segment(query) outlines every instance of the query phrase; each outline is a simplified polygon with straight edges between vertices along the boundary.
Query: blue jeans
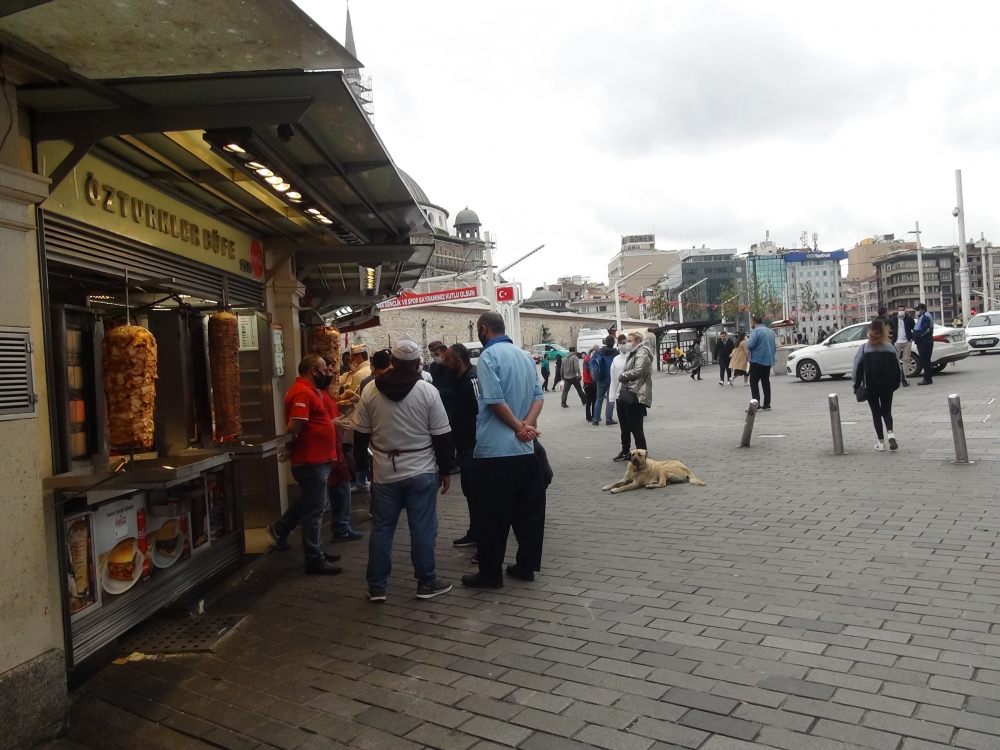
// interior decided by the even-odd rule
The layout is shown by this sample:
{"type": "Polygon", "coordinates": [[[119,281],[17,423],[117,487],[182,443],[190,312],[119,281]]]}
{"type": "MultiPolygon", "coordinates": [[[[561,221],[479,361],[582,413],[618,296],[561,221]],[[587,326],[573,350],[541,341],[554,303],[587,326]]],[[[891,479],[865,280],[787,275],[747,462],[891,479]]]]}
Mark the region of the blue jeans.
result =
{"type": "Polygon", "coordinates": [[[331,520],[331,525],[334,534],[343,535],[350,531],[351,509],[351,485],[349,481],[328,486],[328,495],[332,513],[331,520]]]}
{"type": "Polygon", "coordinates": [[[369,542],[369,559],[366,575],[369,589],[373,591],[385,591],[391,569],[391,556],[393,539],[401,511],[406,509],[411,541],[411,558],[414,569],[414,577],[420,582],[434,581],[435,577],[435,545],[438,528],[436,505],[438,478],[436,473],[424,473],[395,482],[385,484],[373,483],[371,488],[373,517],[369,542]]]}
{"type": "MultiPolygon", "coordinates": [[[[601,411],[602,403],[608,396],[610,389],[610,382],[605,383],[597,382],[597,387],[596,400],[593,413],[593,418],[594,424],[599,424],[601,411]]],[[[614,406],[608,398],[606,408],[606,416],[605,421],[610,422],[613,417],[613,412],[614,406]]]]}
{"type": "Polygon", "coordinates": [[[300,497],[274,525],[274,531],[279,538],[285,538],[296,526],[301,524],[303,548],[307,567],[319,565],[325,562],[324,549],[321,538],[322,520],[327,501],[327,483],[332,467],[330,463],[293,465],[290,472],[300,488],[300,497]]]}

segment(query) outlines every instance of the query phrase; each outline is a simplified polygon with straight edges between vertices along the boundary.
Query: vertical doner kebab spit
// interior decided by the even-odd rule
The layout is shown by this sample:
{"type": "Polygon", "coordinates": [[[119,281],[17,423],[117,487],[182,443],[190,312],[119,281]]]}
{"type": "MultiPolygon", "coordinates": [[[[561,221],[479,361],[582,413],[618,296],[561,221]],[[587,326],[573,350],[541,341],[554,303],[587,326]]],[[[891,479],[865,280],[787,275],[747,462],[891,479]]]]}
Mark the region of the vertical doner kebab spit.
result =
{"type": "Polygon", "coordinates": [[[211,377],[215,415],[215,442],[223,442],[235,439],[242,431],[241,418],[238,318],[234,315],[224,311],[213,314],[208,320],[208,336],[211,377]]]}
{"type": "Polygon", "coordinates": [[[109,432],[109,445],[115,448],[149,448],[153,446],[154,430],[155,380],[157,376],[157,344],[151,333],[141,326],[122,325],[107,332],[102,343],[102,363],[109,432]]]}

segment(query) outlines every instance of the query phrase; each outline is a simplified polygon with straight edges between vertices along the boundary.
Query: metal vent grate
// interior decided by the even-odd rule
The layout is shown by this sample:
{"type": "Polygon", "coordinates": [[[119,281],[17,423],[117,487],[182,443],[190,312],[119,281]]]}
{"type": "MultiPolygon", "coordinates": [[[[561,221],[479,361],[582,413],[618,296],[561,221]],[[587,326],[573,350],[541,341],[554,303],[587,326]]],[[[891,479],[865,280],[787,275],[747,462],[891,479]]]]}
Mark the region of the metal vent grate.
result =
{"type": "Polygon", "coordinates": [[[136,634],[122,644],[123,652],[130,653],[136,652],[148,654],[160,653],[165,654],[213,652],[221,640],[231,633],[245,618],[241,615],[219,615],[176,618],[162,617],[154,620],[138,630],[136,634]]]}
{"type": "Polygon", "coordinates": [[[22,418],[35,416],[38,397],[34,390],[32,363],[32,347],[29,329],[23,328],[0,327],[0,420],[22,418]]]}

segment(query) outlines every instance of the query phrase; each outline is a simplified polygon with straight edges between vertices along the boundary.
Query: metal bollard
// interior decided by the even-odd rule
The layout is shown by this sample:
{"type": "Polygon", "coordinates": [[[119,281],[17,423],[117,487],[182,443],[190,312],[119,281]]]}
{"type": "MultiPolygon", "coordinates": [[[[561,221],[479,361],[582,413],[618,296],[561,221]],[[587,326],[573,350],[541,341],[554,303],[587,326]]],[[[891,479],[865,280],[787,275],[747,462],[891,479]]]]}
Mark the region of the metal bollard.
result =
{"type": "Polygon", "coordinates": [[[970,464],[975,462],[970,462],[964,429],[964,423],[962,414],[960,398],[958,394],[950,394],[948,398],[949,410],[956,457],[953,463],[960,464],[970,464]]]}
{"type": "Polygon", "coordinates": [[[833,455],[844,455],[847,453],[844,449],[841,420],[838,395],[834,393],[828,395],[833,444],[833,455]]]}
{"type": "Polygon", "coordinates": [[[740,445],[740,447],[749,447],[754,424],[755,417],[759,404],[756,399],[752,399],[749,403],[744,429],[740,445]]]}

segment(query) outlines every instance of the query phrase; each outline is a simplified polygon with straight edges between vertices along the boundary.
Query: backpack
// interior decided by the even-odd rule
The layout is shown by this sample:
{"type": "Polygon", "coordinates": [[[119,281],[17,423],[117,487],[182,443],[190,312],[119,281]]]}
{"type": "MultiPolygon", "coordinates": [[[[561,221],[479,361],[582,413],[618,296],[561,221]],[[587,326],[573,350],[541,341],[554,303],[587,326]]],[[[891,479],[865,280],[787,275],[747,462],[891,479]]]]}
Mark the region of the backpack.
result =
{"type": "Polygon", "coordinates": [[[599,351],[593,354],[590,358],[589,365],[591,375],[595,381],[600,379],[600,376],[602,368],[602,358],[599,351]]]}

